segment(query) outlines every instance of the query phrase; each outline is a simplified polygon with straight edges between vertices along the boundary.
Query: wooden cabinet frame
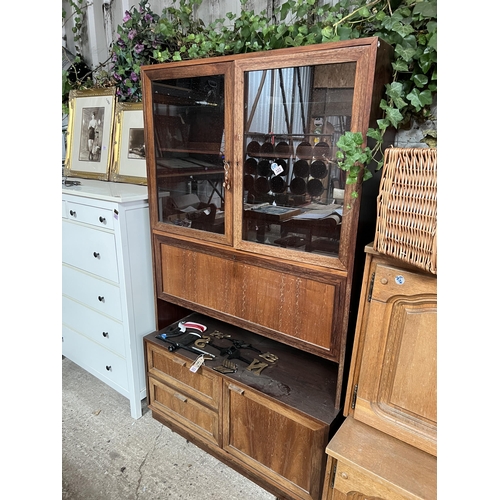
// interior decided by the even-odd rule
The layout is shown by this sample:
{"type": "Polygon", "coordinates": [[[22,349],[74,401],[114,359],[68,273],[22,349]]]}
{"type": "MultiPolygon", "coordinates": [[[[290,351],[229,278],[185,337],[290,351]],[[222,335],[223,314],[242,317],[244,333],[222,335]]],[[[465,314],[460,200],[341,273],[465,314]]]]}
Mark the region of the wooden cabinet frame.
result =
{"type": "MultiPolygon", "coordinates": [[[[350,130],[366,134],[369,127],[374,126],[381,113],[379,106],[385,84],[390,81],[392,48],[377,37],[301,47],[145,66],[141,70],[154,270],[157,326],[158,331],[194,312],[282,344],[317,360],[318,365],[329,362],[333,378],[325,389],[325,398],[332,401],[335,409],[327,422],[317,420],[312,413],[301,414],[267,398],[253,388],[241,386],[223,376],[222,406],[207,413],[196,405],[204,403],[198,399],[191,403],[192,393],[184,391],[182,396],[176,396],[177,385],[167,382],[168,389],[162,389],[163,380],[150,371],[150,406],[155,417],[282,498],[316,500],[320,499],[326,459],[324,451],[333,423],[343,404],[348,338],[352,334],[360,284],[363,246],[373,239],[376,214],[377,176],[366,184],[346,185],[338,251],[299,251],[276,244],[267,245],[244,238],[244,187],[243,170],[245,139],[245,75],[252,71],[310,66],[348,69],[354,77],[350,115],[350,130]],[[155,146],[155,98],[154,89],[180,80],[219,75],[224,81],[224,172],[223,223],[221,232],[177,225],[160,209],[155,146]],[[276,464],[261,448],[265,444],[257,433],[246,437],[235,415],[245,406],[253,411],[270,412],[276,415],[286,429],[296,429],[299,425],[307,437],[309,449],[304,447],[297,464],[276,464]],[[185,397],[190,409],[182,416],[178,397],[185,397]],[[203,422],[202,438],[191,422],[197,419],[203,422]],[[213,421],[207,424],[214,411],[219,415],[218,427],[213,421]],[[265,479],[265,470],[273,470],[271,479],[265,479]],[[360,194],[355,201],[350,197],[354,189],[360,194]]],[[[278,448],[285,449],[294,438],[295,430],[279,435],[278,448]]],[[[324,82],[329,75],[321,73],[324,82]]]]}

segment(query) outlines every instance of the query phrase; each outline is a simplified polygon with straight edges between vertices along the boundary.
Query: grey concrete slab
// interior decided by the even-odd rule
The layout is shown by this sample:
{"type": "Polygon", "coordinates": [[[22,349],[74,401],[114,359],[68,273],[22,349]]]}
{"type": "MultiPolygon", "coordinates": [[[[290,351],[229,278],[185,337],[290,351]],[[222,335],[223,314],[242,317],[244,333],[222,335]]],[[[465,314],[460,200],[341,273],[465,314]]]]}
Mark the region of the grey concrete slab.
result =
{"type": "Polygon", "coordinates": [[[275,496],[269,493],[152,418],[150,410],[144,407],[143,416],[137,420],[131,418],[128,400],[66,358],[62,362],[62,500],[137,500],[176,499],[195,500],[199,499],[222,500],[274,500],[275,496]]]}

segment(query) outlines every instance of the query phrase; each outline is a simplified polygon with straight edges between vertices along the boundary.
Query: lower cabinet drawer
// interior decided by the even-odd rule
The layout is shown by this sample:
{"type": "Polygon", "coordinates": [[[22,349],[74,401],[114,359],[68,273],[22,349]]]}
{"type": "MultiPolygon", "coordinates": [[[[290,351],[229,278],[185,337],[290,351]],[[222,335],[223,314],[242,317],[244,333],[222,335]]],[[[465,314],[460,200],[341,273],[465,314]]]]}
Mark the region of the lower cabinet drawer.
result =
{"type": "Polygon", "coordinates": [[[71,267],[63,265],[62,272],[62,294],[81,302],[99,312],[113,317],[118,320],[122,319],[120,291],[119,287],[71,267]]]}
{"type": "Polygon", "coordinates": [[[149,373],[167,384],[179,390],[200,402],[216,410],[219,406],[221,394],[221,378],[202,367],[195,374],[188,369],[192,363],[184,358],[163,349],[148,344],[147,351],[147,369],[149,373]]]}
{"type": "Polygon", "coordinates": [[[337,466],[334,485],[334,490],[347,496],[344,498],[357,498],[362,499],[369,498],[373,498],[385,500],[408,500],[418,498],[412,495],[408,496],[400,493],[396,489],[391,487],[383,482],[379,482],[362,473],[358,470],[342,462],[338,461],[337,466]]]}
{"type": "Polygon", "coordinates": [[[125,357],[125,349],[123,325],[119,322],[96,312],[73,300],[63,296],[62,299],[62,319],[63,323],[72,329],[81,333],[110,350],[121,356],[125,357]]]}
{"type": "Polygon", "coordinates": [[[150,377],[149,380],[149,389],[150,407],[155,410],[160,412],[168,420],[172,420],[185,427],[211,443],[220,445],[219,438],[219,421],[217,412],[210,409],[183,393],[165,385],[150,377]]]}
{"type": "Polygon", "coordinates": [[[62,354],[115,389],[123,395],[128,396],[128,383],[126,362],[125,359],[108,350],[68,327],[63,325],[62,332],[62,354]]]}

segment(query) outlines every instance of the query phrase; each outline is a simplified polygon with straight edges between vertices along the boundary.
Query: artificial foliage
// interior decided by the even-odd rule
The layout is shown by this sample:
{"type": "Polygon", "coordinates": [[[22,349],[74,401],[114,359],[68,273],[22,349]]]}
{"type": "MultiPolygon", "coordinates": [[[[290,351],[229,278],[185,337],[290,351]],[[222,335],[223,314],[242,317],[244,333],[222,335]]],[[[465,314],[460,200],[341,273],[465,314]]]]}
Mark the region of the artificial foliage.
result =
{"type": "MultiPolygon", "coordinates": [[[[377,121],[377,128],[369,129],[367,135],[374,145],[366,146],[366,138],[355,132],[346,132],[337,143],[339,166],[348,172],[347,183],[356,183],[360,175],[365,181],[373,174],[363,167],[373,161],[379,169],[382,165],[381,147],[385,132],[390,126],[397,130],[410,126],[413,121],[422,122],[433,118],[431,111],[437,89],[437,0],[340,0],[334,4],[321,5],[317,0],[289,0],[274,9],[271,19],[265,11],[258,13],[246,9],[247,0],[241,0],[242,10],[239,16],[229,13],[223,18],[206,25],[195,16],[196,8],[204,0],[179,0],[159,13],[154,13],[146,0],[141,0],[126,13],[110,52],[111,71],[104,75],[95,71],[93,81],[96,86],[116,85],[119,101],[142,101],[140,66],[166,62],[268,50],[376,36],[394,46],[393,81],[386,86],[385,97],[381,103],[383,118],[377,121]]],[[[89,78],[70,82],[63,74],[63,103],[69,88],[86,87],[89,78]]],[[[77,6],[81,9],[83,0],[72,0],[77,6]]],[[[435,142],[435,133],[427,133],[428,138],[435,142]]]]}

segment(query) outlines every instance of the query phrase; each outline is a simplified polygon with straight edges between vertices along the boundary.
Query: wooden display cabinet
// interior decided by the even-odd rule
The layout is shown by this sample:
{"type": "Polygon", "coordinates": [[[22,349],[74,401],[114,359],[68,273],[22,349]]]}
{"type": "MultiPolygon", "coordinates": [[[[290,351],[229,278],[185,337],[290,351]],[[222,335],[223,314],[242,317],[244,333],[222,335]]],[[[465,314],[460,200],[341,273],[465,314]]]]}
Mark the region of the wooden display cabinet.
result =
{"type": "MultiPolygon", "coordinates": [[[[347,130],[365,133],[380,116],[379,103],[390,77],[391,47],[376,37],[339,42],[141,67],[155,286],[157,330],[163,329],[193,311],[249,331],[330,363],[336,378],[329,390],[336,411],[328,425],[340,414],[344,395],[347,339],[353,328],[363,265],[362,247],[373,239],[376,212],[377,176],[363,184],[346,185],[344,172],[337,166],[336,141],[347,130]],[[351,194],[354,188],[360,195],[354,202],[351,194]]],[[[211,453],[220,445],[234,458],[229,462],[244,473],[270,467],[264,454],[251,452],[251,442],[260,443],[256,433],[243,438],[241,424],[235,417],[242,407],[258,414],[261,396],[246,388],[242,397],[231,385],[223,387],[231,411],[225,416],[226,428],[234,428],[229,437],[212,423],[207,424],[211,453]]],[[[311,439],[315,467],[305,469],[316,484],[305,487],[306,493],[298,493],[307,479],[296,477],[297,489],[292,495],[288,483],[277,482],[290,498],[320,498],[324,467],[321,440],[311,439]]],[[[278,436],[284,449],[295,430],[298,420],[291,419],[278,436]]],[[[177,403],[166,390],[161,398],[165,408],[177,403]]],[[[176,429],[191,432],[193,427],[176,420],[176,429]]],[[[315,427],[301,424],[306,436],[315,427]]]]}

